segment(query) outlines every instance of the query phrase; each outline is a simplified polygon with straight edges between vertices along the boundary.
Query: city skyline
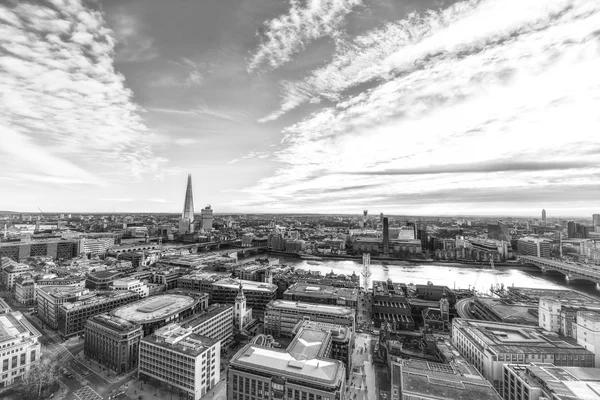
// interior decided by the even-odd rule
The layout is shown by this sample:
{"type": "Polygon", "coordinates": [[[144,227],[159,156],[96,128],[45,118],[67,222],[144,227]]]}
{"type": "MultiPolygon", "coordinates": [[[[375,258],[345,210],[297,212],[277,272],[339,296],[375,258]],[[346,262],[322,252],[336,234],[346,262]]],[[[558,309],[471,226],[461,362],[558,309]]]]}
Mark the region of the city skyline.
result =
{"type": "Polygon", "coordinates": [[[600,191],[600,144],[599,131],[600,55],[597,51],[599,4],[582,0],[407,2],[354,0],[181,2],[100,0],[93,5],[76,0],[42,0],[33,2],[13,1],[0,6],[0,185],[2,210],[29,212],[119,212],[180,213],[186,174],[194,176],[196,205],[212,204],[216,213],[279,213],[360,214],[362,209],[401,215],[487,215],[538,216],[546,208],[549,220],[558,216],[591,217],[600,191]]]}

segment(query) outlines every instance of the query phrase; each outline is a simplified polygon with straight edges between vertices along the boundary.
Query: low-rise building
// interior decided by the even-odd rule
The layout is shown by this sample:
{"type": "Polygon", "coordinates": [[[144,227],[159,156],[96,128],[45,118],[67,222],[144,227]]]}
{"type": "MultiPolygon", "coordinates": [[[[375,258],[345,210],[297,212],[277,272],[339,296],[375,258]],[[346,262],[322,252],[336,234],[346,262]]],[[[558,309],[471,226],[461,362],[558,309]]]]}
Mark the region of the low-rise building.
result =
{"type": "Polygon", "coordinates": [[[127,291],[120,292],[110,291],[104,291],[102,292],[94,292],[92,296],[78,298],[61,304],[58,308],[58,331],[64,338],[69,337],[83,333],[86,321],[90,318],[97,315],[109,312],[118,307],[137,301],[139,297],[138,293],[127,291]]]}
{"type": "Polygon", "coordinates": [[[582,399],[593,400],[600,399],[600,370],[595,368],[563,367],[556,366],[550,363],[531,363],[529,364],[504,364],[503,369],[503,391],[505,400],[543,400],[547,399],[558,400],[578,400],[582,399]]]}
{"type": "Polygon", "coordinates": [[[538,307],[534,305],[521,303],[509,302],[504,299],[498,298],[478,296],[474,296],[472,302],[472,312],[476,319],[526,325],[537,326],[539,321],[538,311],[538,307]]]}
{"type": "Polygon", "coordinates": [[[140,343],[139,371],[138,375],[140,379],[149,380],[156,383],[166,384],[183,398],[193,400],[198,400],[217,384],[220,380],[220,340],[192,333],[192,328],[184,328],[173,325],[168,325],[158,330],[153,334],[142,339],[140,343]]]}
{"type": "Polygon", "coordinates": [[[132,291],[138,293],[140,298],[148,297],[149,293],[149,289],[147,285],[143,282],[138,279],[128,277],[124,278],[118,279],[113,282],[112,289],[116,291],[132,291]]]}
{"type": "Polygon", "coordinates": [[[229,278],[225,278],[213,283],[211,290],[212,296],[210,301],[218,303],[234,303],[238,293],[241,284],[247,300],[247,306],[255,310],[264,310],[267,304],[276,298],[277,286],[273,284],[258,282],[229,278]]]}
{"type": "Polygon", "coordinates": [[[233,305],[229,304],[213,304],[204,311],[188,318],[180,322],[180,325],[185,328],[191,328],[193,333],[203,336],[206,336],[220,340],[222,346],[233,337],[233,323],[234,318],[233,305]]]}
{"type": "Polygon", "coordinates": [[[575,340],[560,336],[537,327],[496,322],[469,320],[456,317],[452,322],[452,343],[460,352],[463,357],[471,364],[502,394],[502,364],[528,364],[532,362],[552,363],[559,366],[595,367],[594,353],[577,344],[575,340]]]}
{"type": "Polygon", "coordinates": [[[24,275],[29,275],[35,270],[27,264],[14,263],[14,262],[4,268],[0,274],[1,280],[2,285],[9,290],[13,290],[16,280],[19,276],[24,275]]]}
{"type": "Polygon", "coordinates": [[[297,323],[304,320],[328,323],[339,325],[350,328],[353,332],[355,325],[355,311],[349,307],[330,305],[305,303],[282,300],[274,300],[268,304],[265,311],[264,330],[266,334],[270,334],[277,337],[292,337],[294,329],[297,323]]]}
{"type": "Polygon", "coordinates": [[[124,272],[116,270],[108,270],[106,271],[101,271],[93,272],[88,275],[86,279],[86,287],[90,289],[99,290],[109,290],[110,288],[116,280],[121,278],[125,275],[124,272]]]}
{"type": "Polygon", "coordinates": [[[45,286],[36,288],[36,296],[37,302],[36,309],[38,317],[50,328],[55,330],[58,329],[59,317],[59,307],[63,304],[68,302],[89,299],[94,297],[95,293],[90,293],[89,289],[76,286],[45,286]]]}
{"type": "Polygon", "coordinates": [[[373,281],[373,288],[372,305],[371,314],[372,320],[378,329],[384,323],[389,324],[392,331],[409,330],[414,330],[415,325],[411,309],[411,305],[406,295],[406,285],[393,282],[390,280],[386,281],[373,281]]]}
{"type": "Polygon", "coordinates": [[[531,237],[524,237],[517,240],[517,251],[519,255],[539,257],[550,258],[551,254],[552,241],[531,237]]]}
{"type": "Polygon", "coordinates": [[[297,301],[310,303],[327,304],[346,306],[356,308],[358,301],[358,289],[354,288],[340,288],[331,286],[311,284],[300,282],[292,285],[283,293],[283,300],[297,301]]]}
{"type": "Polygon", "coordinates": [[[84,352],[86,356],[119,373],[125,373],[138,366],[139,351],[139,342],[142,337],[142,330],[141,326],[107,314],[103,314],[89,318],[84,327],[85,337],[84,352]]]}
{"type": "Polygon", "coordinates": [[[558,333],[565,336],[577,339],[576,319],[578,311],[600,311],[600,301],[597,299],[582,293],[574,296],[569,295],[568,291],[565,296],[562,291],[557,291],[551,296],[543,296],[538,299],[538,325],[548,331],[558,333]]]}
{"type": "Polygon", "coordinates": [[[11,312],[0,316],[0,388],[8,386],[28,373],[34,363],[39,360],[41,351],[41,345],[39,341],[40,333],[34,326],[29,323],[20,312],[11,312]]]}
{"type": "Polygon", "coordinates": [[[500,400],[501,398],[488,381],[483,378],[473,367],[463,360],[449,364],[443,364],[416,359],[398,360],[392,362],[390,366],[391,374],[391,400],[435,400],[439,399],[452,400],[500,400]]]}
{"type": "Polygon", "coordinates": [[[15,297],[17,301],[21,304],[27,305],[31,305],[35,303],[35,281],[31,275],[20,275],[15,281],[15,297]]]}
{"type": "Polygon", "coordinates": [[[263,399],[267,400],[276,399],[296,399],[331,400],[342,399],[346,393],[345,388],[346,374],[343,362],[322,356],[327,350],[322,346],[327,337],[327,333],[317,330],[313,335],[297,336],[286,350],[272,348],[249,344],[242,348],[231,360],[228,371],[227,388],[227,400],[263,399]]]}
{"type": "Polygon", "coordinates": [[[578,344],[595,354],[595,361],[596,365],[600,365],[600,311],[578,311],[576,317],[576,339],[578,344]]]}

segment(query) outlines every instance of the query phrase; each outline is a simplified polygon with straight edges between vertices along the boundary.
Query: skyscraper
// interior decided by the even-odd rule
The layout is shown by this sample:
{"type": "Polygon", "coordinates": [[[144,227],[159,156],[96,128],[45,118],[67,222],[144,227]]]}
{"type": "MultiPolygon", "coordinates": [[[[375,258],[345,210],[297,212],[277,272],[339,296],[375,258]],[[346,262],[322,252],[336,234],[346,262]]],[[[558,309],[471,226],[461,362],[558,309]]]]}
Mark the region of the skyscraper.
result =
{"type": "Polygon", "coordinates": [[[389,255],[389,234],[388,217],[383,217],[383,253],[387,255],[388,253],[389,255]]]}
{"type": "Polygon", "coordinates": [[[544,208],[542,211],[542,221],[545,225],[546,221],[546,211],[544,208]]]}
{"type": "Polygon", "coordinates": [[[182,215],[179,221],[179,234],[189,233],[193,233],[194,229],[194,224],[193,226],[194,218],[193,196],[191,174],[188,174],[187,186],[186,191],[184,205],[182,215]]]}

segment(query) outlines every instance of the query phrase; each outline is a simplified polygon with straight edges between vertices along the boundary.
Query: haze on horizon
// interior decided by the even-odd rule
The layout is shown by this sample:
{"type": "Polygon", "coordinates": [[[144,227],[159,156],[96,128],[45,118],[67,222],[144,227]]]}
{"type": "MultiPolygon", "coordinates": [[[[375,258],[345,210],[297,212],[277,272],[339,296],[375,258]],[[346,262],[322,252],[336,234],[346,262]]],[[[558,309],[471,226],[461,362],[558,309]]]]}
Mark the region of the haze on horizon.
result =
{"type": "Polygon", "coordinates": [[[447,215],[538,216],[544,207],[549,217],[587,216],[600,211],[600,30],[600,2],[585,0],[477,0],[456,2],[437,0],[237,0],[170,2],[158,0],[34,0],[8,0],[0,6],[0,210],[35,212],[39,206],[45,212],[181,212],[187,173],[192,173],[196,208],[211,204],[215,212],[360,214],[363,209],[395,215],[447,215]]]}

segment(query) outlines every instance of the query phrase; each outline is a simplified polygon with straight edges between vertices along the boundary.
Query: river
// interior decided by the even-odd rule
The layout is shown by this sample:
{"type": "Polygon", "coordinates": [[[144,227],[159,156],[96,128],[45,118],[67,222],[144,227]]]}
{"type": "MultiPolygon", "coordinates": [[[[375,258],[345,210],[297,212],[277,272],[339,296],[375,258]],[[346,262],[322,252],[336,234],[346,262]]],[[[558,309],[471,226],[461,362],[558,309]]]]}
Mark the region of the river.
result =
{"type": "MultiPolygon", "coordinates": [[[[563,275],[551,274],[542,275],[541,271],[527,271],[504,268],[499,269],[483,268],[477,268],[471,265],[462,266],[459,264],[451,266],[443,265],[384,265],[372,261],[371,266],[372,280],[385,280],[390,279],[395,282],[419,284],[426,284],[429,280],[434,284],[463,289],[474,288],[482,294],[490,294],[490,285],[503,284],[509,286],[540,288],[572,289],[600,297],[600,290],[597,284],[579,281],[567,283],[563,275]]],[[[279,258],[282,264],[290,265],[303,270],[320,271],[323,275],[332,271],[337,274],[360,274],[362,270],[362,263],[348,260],[323,260],[316,265],[294,258],[279,258]]]]}

